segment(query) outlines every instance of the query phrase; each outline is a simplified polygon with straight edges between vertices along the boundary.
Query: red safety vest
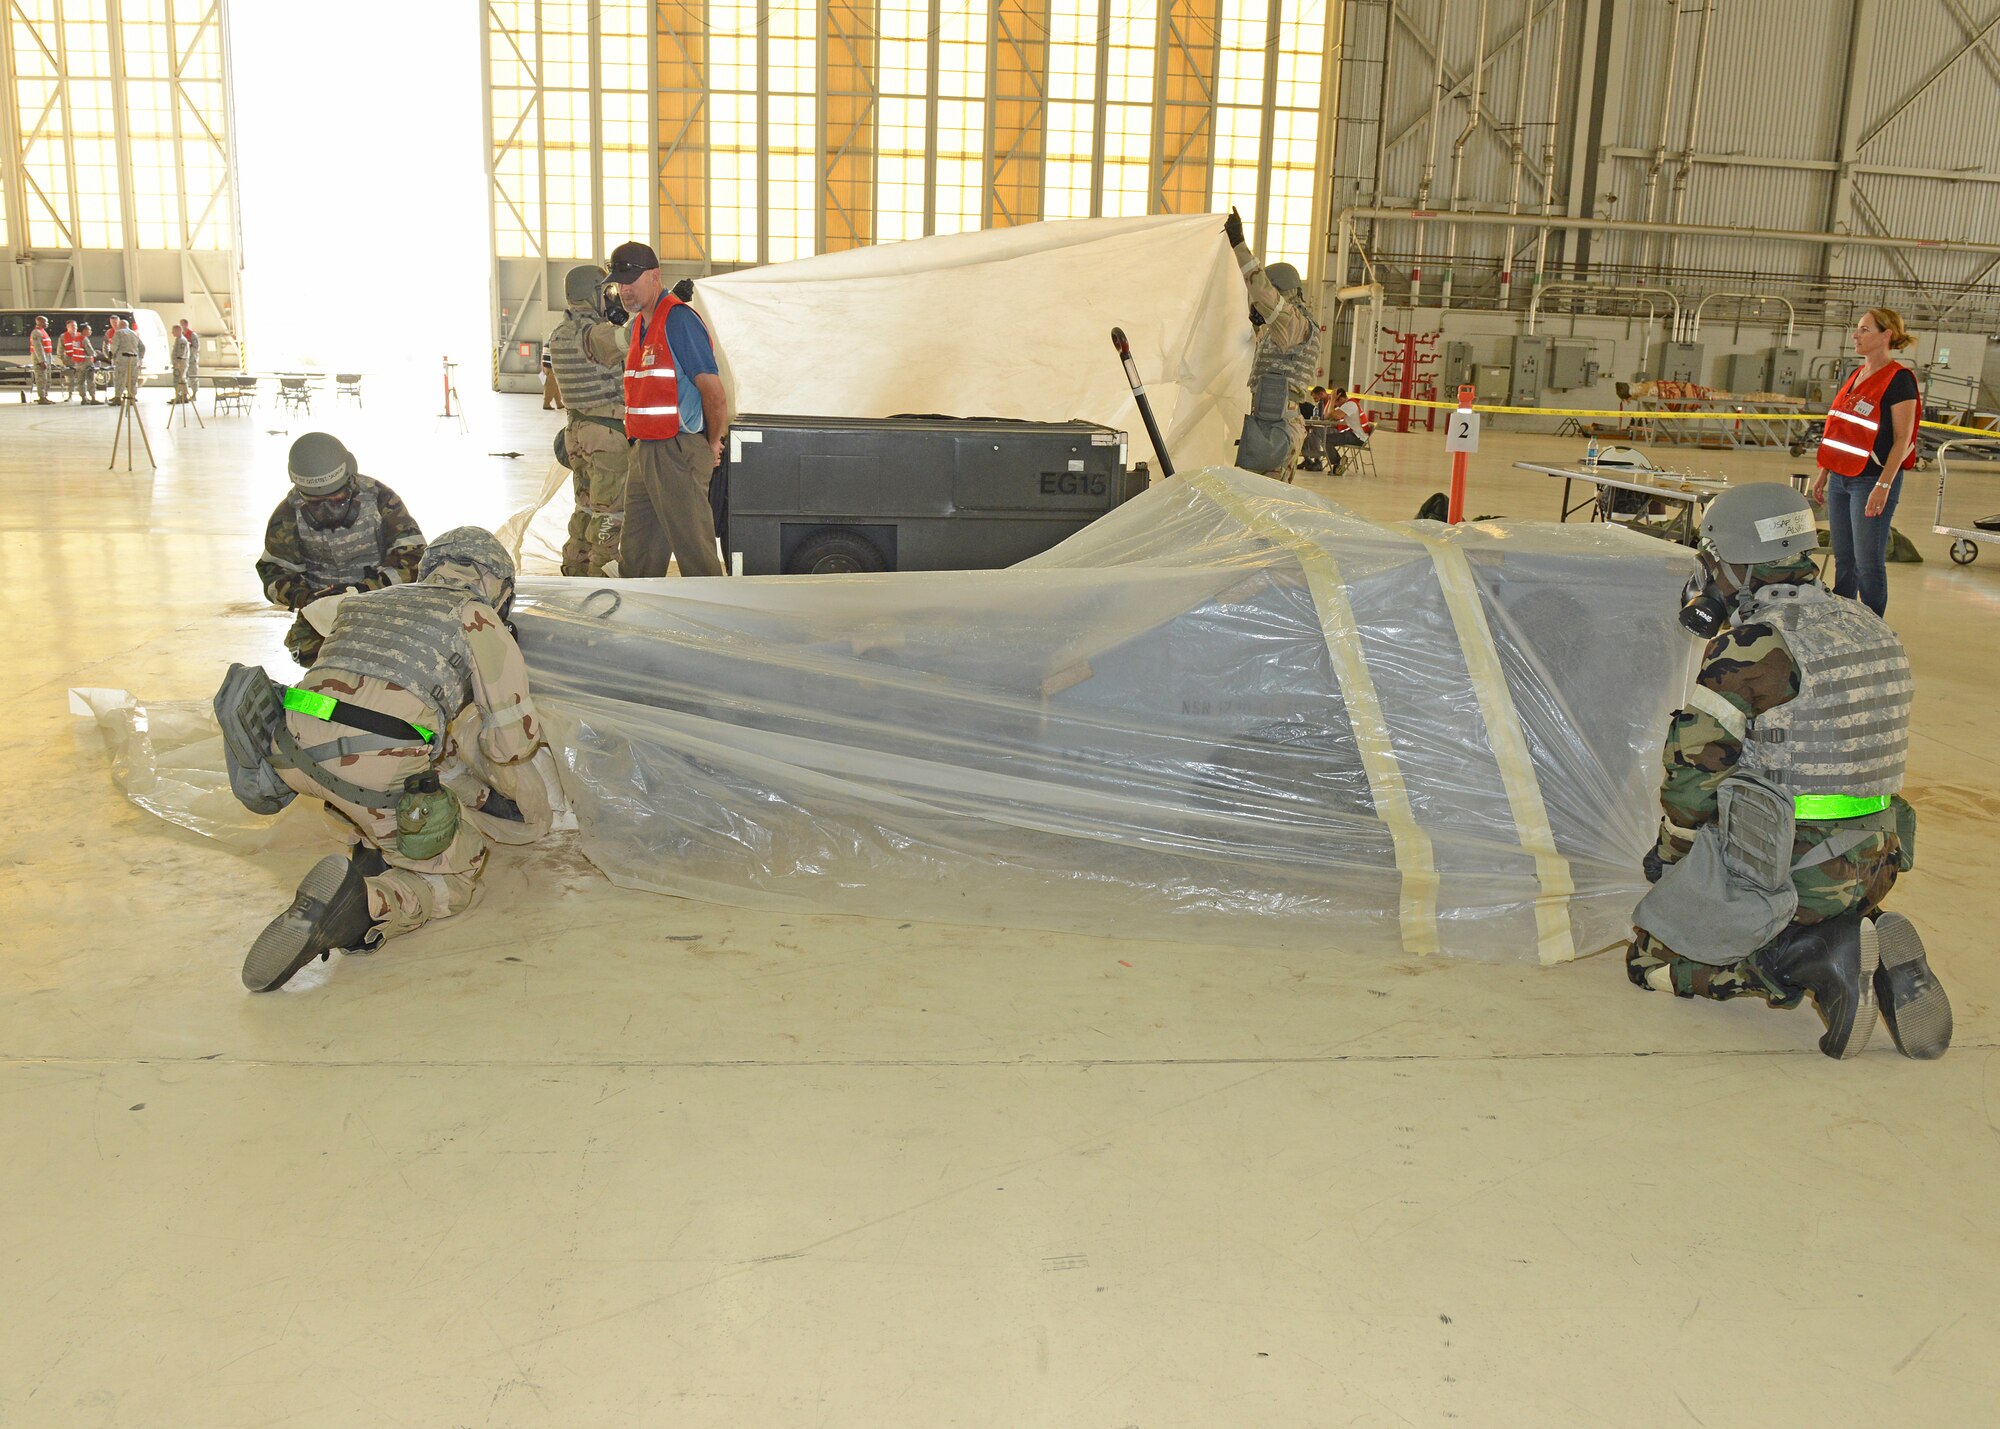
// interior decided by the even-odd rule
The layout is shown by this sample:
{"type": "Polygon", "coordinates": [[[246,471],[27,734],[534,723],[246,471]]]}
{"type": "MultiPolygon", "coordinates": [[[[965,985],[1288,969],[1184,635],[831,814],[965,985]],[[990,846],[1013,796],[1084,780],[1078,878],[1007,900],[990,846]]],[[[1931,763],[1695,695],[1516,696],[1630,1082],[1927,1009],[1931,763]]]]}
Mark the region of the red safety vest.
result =
{"type": "Polygon", "coordinates": [[[30,349],[31,359],[39,359],[45,363],[52,362],[53,346],[49,333],[45,330],[37,328],[30,331],[30,349]]]}
{"type": "MultiPolygon", "coordinates": [[[[1890,419],[1883,407],[1883,396],[1902,366],[1892,360],[1871,378],[1859,382],[1863,369],[1855,368],[1830,404],[1816,461],[1821,469],[1847,477],[1859,476],[1873,459],[1874,446],[1882,424],[1890,419]]],[[[1902,470],[1914,467],[1917,458],[1914,430],[1911,448],[1902,464],[1902,470]]],[[[1916,420],[1923,419],[1920,400],[1916,420]]]]}
{"type": "Polygon", "coordinates": [[[61,338],[61,347],[65,361],[72,366],[84,364],[87,359],[88,350],[84,338],[78,333],[66,333],[61,338]]]}
{"type": "Polygon", "coordinates": [[[625,407],[624,429],[629,438],[644,440],[669,440],[680,433],[678,382],[673,353],[667,338],[668,318],[675,307],[687,305],[669,292],[655,309],[651,325],[643,315],[633,315],[633,334],[627,357],[623,386],[625,407]]]}

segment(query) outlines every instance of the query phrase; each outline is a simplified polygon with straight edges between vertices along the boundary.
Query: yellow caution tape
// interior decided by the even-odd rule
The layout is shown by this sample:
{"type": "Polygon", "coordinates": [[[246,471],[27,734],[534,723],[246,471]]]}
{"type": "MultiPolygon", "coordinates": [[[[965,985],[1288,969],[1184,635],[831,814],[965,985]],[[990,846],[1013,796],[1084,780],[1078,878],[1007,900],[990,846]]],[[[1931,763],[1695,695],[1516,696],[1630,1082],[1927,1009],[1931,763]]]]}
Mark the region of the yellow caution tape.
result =
{"type": "Polygon", "coordinates": [[[1192,484],[1238,524],[1289,551],[1300,564],[1321,621],[1322,631],[1377,815],[1387,827],[1400,880],[1399,924],[1405,951],[1420,955],[1438,953],[1438,872],[1431,838],[1418,824],[1378,691],[1363,651],[1361,635],[1343,577],[1330,551],[1241,499],[1216,469],[1192,475],[1192,484]]]}
{"type": "MultiPolygon", "coordinates": [[[[1790,413],[1748,412],[1721,410],[1683,412],[1640,410],[1561,409],[1476,403],[1470,409],[1479,412],[1543,416],[1598,417],[1618,419],[1625,423],[1671,420],[1708,420],[1724,422],[1762,421],[1815,422],[1823,420],[1826,413],[1801,411],[1790,413]]],[[[1450,410],[1458,410],[1457,402],[1403,397],[1377,393],[1353,393],[1351,397],[1358,402],[1450,410]]],[[[2000,441],[2000,429],[1975,428],[1925,420],[1919,426],[1933,430],[1967,434],[2000,441]]]]}

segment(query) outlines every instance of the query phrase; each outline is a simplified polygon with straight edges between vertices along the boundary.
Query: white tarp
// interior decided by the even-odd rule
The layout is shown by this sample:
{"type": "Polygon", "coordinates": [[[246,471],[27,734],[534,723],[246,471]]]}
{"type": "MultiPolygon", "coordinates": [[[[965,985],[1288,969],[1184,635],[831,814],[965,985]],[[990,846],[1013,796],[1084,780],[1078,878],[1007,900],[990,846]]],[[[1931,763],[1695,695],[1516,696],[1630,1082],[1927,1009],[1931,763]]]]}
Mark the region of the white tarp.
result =
{"type": "Polygon", "coordinates": [[[1155,487],[1041,557],[1005,571],[691,581],[524,580],[516,620],[588,856],[620,884],[738,906],[1070,930],[1128,937],[1552,962],[1605,948],[1627,936],[1653,822],[1660,731],[1684,688],[1692,645],[1674,619],[1689,553],[1606,526],[1374,524],[1298,489],[1230,469],[1210,469],[1155,487]]]}
{"type": "Polygon", "coordinates": [[[722,359],[734,412],[875,418],[906,414],[1090,421],[1130,432],[1134,460],[1149,459],[1150,445],[1109,336],[1112,326],[1124,328],[1176,468],[1229,463],[1247,404],[1252,335],[1244,286],[1217,216],[1197,215],[1041,223],[871,247],[700,279],[695,303],[708,319],[722,359]]]}

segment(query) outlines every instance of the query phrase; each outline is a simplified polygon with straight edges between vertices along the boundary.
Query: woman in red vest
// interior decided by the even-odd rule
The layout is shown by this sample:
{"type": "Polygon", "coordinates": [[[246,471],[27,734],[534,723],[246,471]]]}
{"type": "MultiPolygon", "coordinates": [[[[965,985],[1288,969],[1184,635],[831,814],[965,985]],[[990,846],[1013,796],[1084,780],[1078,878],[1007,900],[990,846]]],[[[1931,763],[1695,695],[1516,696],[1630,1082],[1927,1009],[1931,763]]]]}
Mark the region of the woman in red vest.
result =
{"type": "Polygon", "coordinates": [[[1818,456],[1819,473],[1810,492],[1815,503],[1826,504],[1834,559],[1834,593],[1859,600],[1879,616],[1887,609],[1886,562],[1893,514],[1900,496],[1902,473],[1916,463],[1915,439],[1922,406],[1914,374],[1889,354],[1913,344],[1898,313],[1888,308],[1871,308],[1856,322],[1852,344],[1863,360],[1831,401],[1818,456]]]}

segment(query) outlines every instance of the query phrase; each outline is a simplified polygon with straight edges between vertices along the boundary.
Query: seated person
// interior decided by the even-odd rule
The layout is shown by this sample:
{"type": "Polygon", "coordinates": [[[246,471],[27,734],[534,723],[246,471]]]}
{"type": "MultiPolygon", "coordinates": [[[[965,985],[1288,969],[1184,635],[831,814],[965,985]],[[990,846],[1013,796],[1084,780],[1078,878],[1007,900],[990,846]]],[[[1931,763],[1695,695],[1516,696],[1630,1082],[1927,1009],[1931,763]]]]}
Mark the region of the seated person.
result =
{"type": "Polygon", "coordinates": [[[257,570],[266,596],[273,604],[300,613],[285,637],[286,647],[302,667],[315,663],[322,638],[304,616],[304,607],[322,596],[345,591],[369,591],[414,580],[424,551],[424,536],[399,497],[387,487],[358,472],[354,458],[337,438],[318,432],[302,435],[291,447],[287,466],[293,488],[271,514],[257,570]]]}
{"type": "Polygon", "coordinates": [[[463,526],[443,535],[424,552],[418,583],[344,596],[334,605],[320,659],[293,689],[277,685],[258,667],[233,666],[214,702],[228,752],[232,788],[253,811],[274,813],[298,794],[322,800],[348,852],[325,857],[306,874],[291,905],[257,936],[241,971],[250,991],[276,990],[308,963],[337,951],[360,952],[472,906],[490,839],[525,844],[549,832],[554,812],[551,783],[532,762],[543,742],[522,655],[506,622],[515,589],[513,560],[490,532],[463,526]]]}
{"type": "Polygon", "coordinates": [[[1344,387],[1338,387],[1326,398],[1325,405],[1328,416],[1338,422],[1338,429],[1327,434],[1327,443],[1339,469],[1339,449],[1367,446],[1369,434],[1360,405],[1351,398],[1344,387]]]}
{"type": "Polygon", "coordinates": [[[1673,713],[1665,746],[1661,834],[1645,868],[1655,885],[1634,911],[1635,935],[1625,957],[1635,987],[1721,1001],[1747,993],[1788,1009],[1811,995],[1825,1027],[1818,1046],[1828,1057],[1849,1058],[1866,1049],[1878,1007],[1900,1052],[1923,1060],[1943,1055],[1952,1035],[1951,1009],[1912,923],[1880,905],[1913,861],[1915,813],[1900,796],[1913,684],[1901,641],[1878,616],[1820,586],[1810,554],[1818,540],[1808,500],[1787,484],[1735,486],[1710,504],[1701,528],[1700,570],[1691,583],[1681,622],[1708,642],[1688,707],[1673,713]]]}
{"type": "Polygon", "coordinates": [[[1327,405],[1328,393],[1324,386],[1314,385],[1309,396],[1299,404],[1300,414],[1307,424],[1300,470],[1322,471],[1326,465],[1326,440],[1328,433],[1325,424],[1329,417],[1327,405]]]}

